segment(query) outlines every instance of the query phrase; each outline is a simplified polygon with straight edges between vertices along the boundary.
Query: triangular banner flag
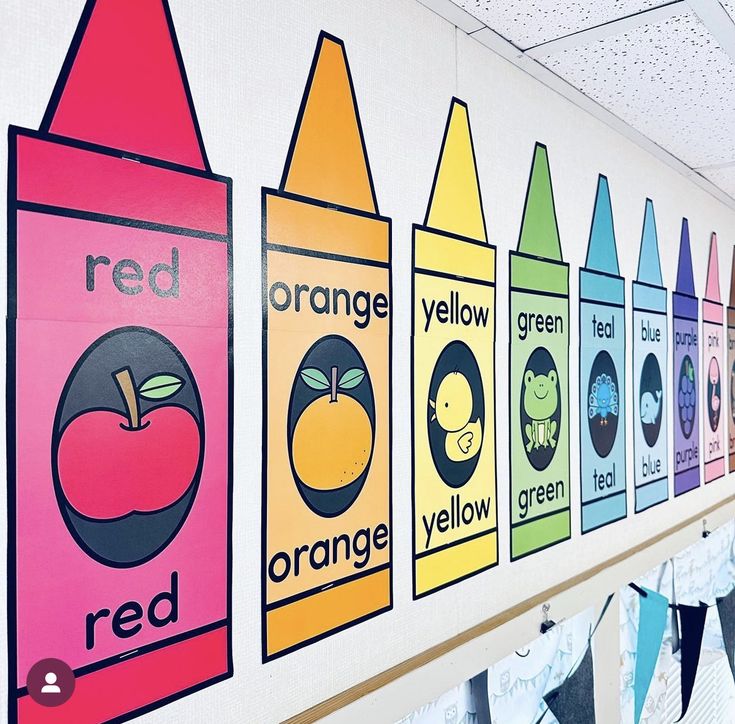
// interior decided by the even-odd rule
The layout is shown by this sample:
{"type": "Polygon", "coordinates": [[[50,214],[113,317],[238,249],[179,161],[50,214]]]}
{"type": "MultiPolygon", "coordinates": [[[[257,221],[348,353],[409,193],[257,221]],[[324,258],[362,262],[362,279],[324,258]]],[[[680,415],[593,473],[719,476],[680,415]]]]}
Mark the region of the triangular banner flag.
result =
{"type": "Polygon", "coordinates": [[[698,607],[679,604],[677,607],[680,620],[681,630],[681,692],[682,710],[678,722],[684,717],[689,707],[694,686],[701,650],[704,628],[708,607],[701,603],[698,607]]]}
{"type": "Polygon", "coordinates": [[[585,267],[591,269],[618,276],[619,270],[617,251],[608,181],[604,175],[599,175],[598,183],[585,267]]]}
{"type": "Polygon", "coordinates": [[[457,98],[453,98],[450,109],[425,222],[425,226],[481,241],[487,241],[486,229],[467,105],[457,98]]]}
{"type": "Polygon", "coordinates": [[[544,700],[547,705],[560,724],[595,724],[594,677],[592,649],[590,643],[578,667],[561,685],[544,696],[544,700]]]}
{"type": "Polygon", "coordinates": [[[476,716],[476,724],[491,724],[491,718],[489,705],[488,684],[488,670],[484,670],[470,679],[470,690],[476,716]]]}
{"type": "Polygon", "coordinates": [[[716,599],[724,642],[725,649],[727,656],[729,665],[734,677],[735,675],[735,587],[729,594],[724,597],[716,599]]]}
{"type": "Polygon", "coordinates": [[[634,684],[634,703],[635,707],[634,724],[638,724],[657,662],[665,631],[668,613],[668,599],[659,593],[642,587],[645,595],[639,595],[639,620],[636,653],[634,684]]]}
{"type": "Polygon", "coordinates": [[[353,86],[343,42],[323,32],[319,38],[293,136],[281,184],[281,190],[372,213],[378,213],[353,86]]]}
{"type": "Polygon", "coordinates": [[[167,2],[160,0],[129,2],[122,0],[90,0],[86,6],[41,126],[41,130],[146,156],[150,156],[191,167],[209,170],[167,2]]]}
{"type": "Polygon", "coordinates": [[[537,143],[535,149],[518,245],[518,252],[559,261],[563,260],[554,202],[547,150],[545,145],[537,143]]]}

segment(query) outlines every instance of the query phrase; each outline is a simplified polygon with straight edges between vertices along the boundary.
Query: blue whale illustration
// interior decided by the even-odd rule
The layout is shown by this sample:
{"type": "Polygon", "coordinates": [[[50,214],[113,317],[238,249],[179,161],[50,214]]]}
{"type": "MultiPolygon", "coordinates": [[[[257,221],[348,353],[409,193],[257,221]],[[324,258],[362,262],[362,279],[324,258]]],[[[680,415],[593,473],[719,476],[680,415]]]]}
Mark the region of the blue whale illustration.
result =
{"type": "Polygon", "coordinates": [[[650,392],[645,392],[641,398],[640,413],[640,417],[643,424],[654,424],[659,414],[660,409],[662,392],[659,390],[654,393],[650,392]]]}

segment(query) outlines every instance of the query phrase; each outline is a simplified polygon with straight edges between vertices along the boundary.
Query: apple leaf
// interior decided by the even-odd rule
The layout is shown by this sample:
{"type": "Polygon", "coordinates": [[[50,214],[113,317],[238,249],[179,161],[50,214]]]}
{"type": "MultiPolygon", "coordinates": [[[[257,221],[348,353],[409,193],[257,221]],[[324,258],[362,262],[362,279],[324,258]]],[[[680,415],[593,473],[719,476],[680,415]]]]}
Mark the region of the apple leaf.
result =
{"type": "Polygon", "coordinates": [[[326,375],[319,368],[303,368],[300,374],[303,381],[311,388],[315,390],[326,390],[330,388],[330,383],[326,375]]]}
{"type": "Polygon", "coordinates": [[[341,377],[337,386],[341,389],[352,389],[358,386],[363,380],[365,376],[365,371],[359,368],[350,368],[341,377]]]}
{"type": "Polygon", "coordinates": [[[177,393],[185,383],[182,379],[172,374],[162,374],[149,377],[141,384],[138,390],[139,395],[144,398],[154,400],[162,400],[171,397],[177,393]]]}

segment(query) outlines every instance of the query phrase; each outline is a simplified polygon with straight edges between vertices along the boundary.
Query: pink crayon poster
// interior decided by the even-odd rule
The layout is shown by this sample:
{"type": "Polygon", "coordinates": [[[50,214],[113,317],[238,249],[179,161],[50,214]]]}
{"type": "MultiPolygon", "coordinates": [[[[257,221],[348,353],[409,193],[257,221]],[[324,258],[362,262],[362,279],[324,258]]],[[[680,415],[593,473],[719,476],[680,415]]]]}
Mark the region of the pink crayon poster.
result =
{"type": "Polygon", "coordinates": [[[231,640],[231,433],[232,425],[231,180],[210,172],[168,6],[164,0],[90,0],[85,8],[39,131],[9,128],[8,464],[9,516],[9,720],[23,722],[94,722],[126,719],[232,675],[231,640]]]}
{"type": "Polygon", "coordinates": [[[723,395],[723,376],[722,371],[724,347],[723,306],[720,295],[717,235],[712,233],[710,243],[706,289],[702,304],[702,353],[703,385],[704,403],[703,446],[704,482],[708,483],[723,477],[725,473],[725,458],[724,421],[722,421],[721,406],[723,395]]]}

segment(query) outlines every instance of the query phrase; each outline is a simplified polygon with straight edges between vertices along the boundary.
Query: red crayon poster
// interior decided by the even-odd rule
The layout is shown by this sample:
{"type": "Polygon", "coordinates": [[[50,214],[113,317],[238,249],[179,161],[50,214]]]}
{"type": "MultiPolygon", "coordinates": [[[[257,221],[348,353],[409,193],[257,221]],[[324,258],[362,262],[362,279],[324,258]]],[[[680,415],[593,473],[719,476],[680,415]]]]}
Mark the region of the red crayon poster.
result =
{"type": "Polygon", "coordinates": [[[210,172],[166,0],[90,0],[85,8],[39,131],[9,128],[8,273],[9,719],[22,722],[92,722],[126,719],[231,675],[230,544],[232,356],[231,341],[231,180],[210,172]]]}

